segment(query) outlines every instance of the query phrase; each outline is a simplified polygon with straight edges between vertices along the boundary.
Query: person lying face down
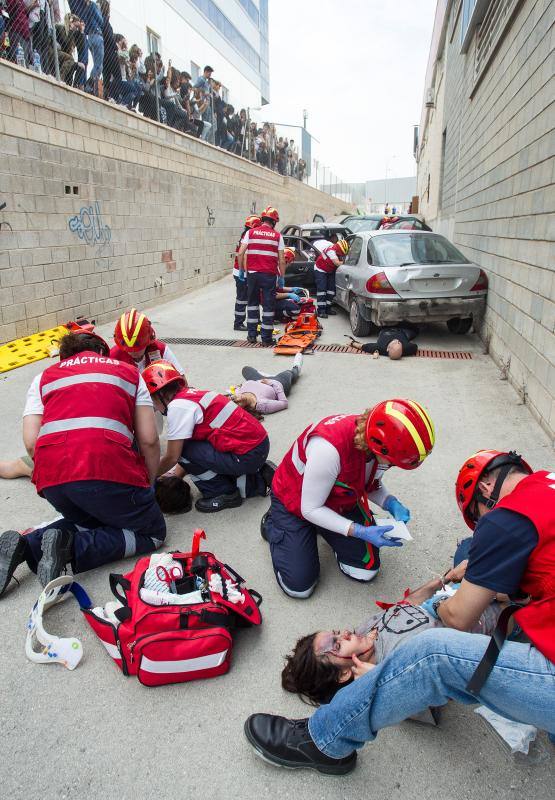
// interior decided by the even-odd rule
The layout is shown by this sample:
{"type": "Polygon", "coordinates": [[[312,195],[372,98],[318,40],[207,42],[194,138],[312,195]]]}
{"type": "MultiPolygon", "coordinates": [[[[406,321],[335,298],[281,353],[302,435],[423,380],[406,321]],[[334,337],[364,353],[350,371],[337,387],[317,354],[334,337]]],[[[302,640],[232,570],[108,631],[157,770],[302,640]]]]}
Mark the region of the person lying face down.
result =
{"type": "Polygon", "coordinates": [[[392,360],[397,360],[403,357],[416,355],[418,351],[418,345],[412,340],[417,336],[418,331],[414,326],[407,326],[392,328],[384,328],[380,330],[376,342],[370,342],[363,344],[350,336],[346,336],[351,340],[351,347],[366,353],[378,353],[383,356],[387,356],[392,360]]]}
{"type": "MultiPolygon", "coordinates": [[[[404,601],[372,616],[354,630],[337,630],[318,631],[300,638],[286,660],[282,673],[282,687],[314,705],[328,703],[337,691],[381,662],[399,645],[423,631],[442,626],[441,622],[429,611],[427,600],[442,587],[442,579],[433,579],[406,597],[404,601]]],[[[492,635],[503,606],[494,601],[481,617],[479,623],[472,632],[492,635]]]]}

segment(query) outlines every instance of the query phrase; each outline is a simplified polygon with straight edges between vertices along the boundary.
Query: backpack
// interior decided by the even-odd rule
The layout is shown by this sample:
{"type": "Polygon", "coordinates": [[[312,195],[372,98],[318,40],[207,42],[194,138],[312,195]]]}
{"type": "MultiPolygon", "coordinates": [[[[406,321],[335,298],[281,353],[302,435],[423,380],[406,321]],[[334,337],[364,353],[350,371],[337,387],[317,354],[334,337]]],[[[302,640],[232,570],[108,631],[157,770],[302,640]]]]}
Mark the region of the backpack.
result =
{"type": "Polygon", "coordinates": [[[194,534],[191,552],[172,552],[170,556],[183,567],[183,577],[176,582],[176,591],[182,594],[192,591],[202,583],[203,601],[187,605],[151,605],[141,598],[140,591],[143,587],[145,574],[150,565],[150,555],[139,559],[134,568],[125,575],[111,573],[110,588],[122,606],[110,614],[103,608],[82,608],[85,617],[113,660],[126,676],[135,675],[144,686],[156,686],[218,676],[229,671],[233,646],[232,632],[235,628],[261,624],[262,620],[259,607],[263,599],[257,592],[244,587],[244,579],[229,566],[219,561],[212,553],[199,550],[200,538],[206,538],[204,531],[197,530],[194,534]],[[213,575],[221,587],[221,594],[208,588],[208,581],[213,582],[213,575]],[[237,589],[243,598],[240,602],[231,602],[230,595],[237,599],[237,589]],[[112,620],[115,614],[118,624],[112,620]]]}

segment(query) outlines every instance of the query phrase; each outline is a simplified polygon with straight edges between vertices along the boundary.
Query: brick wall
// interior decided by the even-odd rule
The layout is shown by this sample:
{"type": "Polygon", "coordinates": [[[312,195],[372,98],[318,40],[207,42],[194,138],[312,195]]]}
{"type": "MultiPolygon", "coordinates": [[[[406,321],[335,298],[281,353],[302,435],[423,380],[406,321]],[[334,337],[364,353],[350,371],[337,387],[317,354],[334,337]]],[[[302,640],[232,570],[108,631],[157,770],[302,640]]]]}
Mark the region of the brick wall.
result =
{"type": "MultiPolygon", "coordinates": [[[[491,354],[530,407],[534,415],[551,435],[555,434],[555,255],[553,241],[555,228],[553,67],[551,35],[555,9],[554,0],[525,0],[520,4],[479,84],[475,82],[474,67],[476,36],[467,54],[460,53],[460,19],[446,43],[444,127],[447,131],[441,202],[437,218],[429,220],[434,228],[451,236],[467,256],[486,269],[490,281],[487,312],[481,334],[489,344],[491,354]]],[[[458,4],[452,3],[451,17],[458,4]]],[[[442,164],[435,164],[438,175],[442,164]]]]}
{"type": "Polygon", "coordinates": [[[106,322],[114,318],[122,308],[164,301],[227,274],[245,216],[270,204],[278,207],[283,223],[310,221],[316,211],[327,217],[340,212],[346,204],[323,193],[151,121],[0,61],[0,201],[8,202],[0,221],[10,223],[13,233],[3,226],[0,232],[0,342],[39,331],[80,315],[106,322]]]}

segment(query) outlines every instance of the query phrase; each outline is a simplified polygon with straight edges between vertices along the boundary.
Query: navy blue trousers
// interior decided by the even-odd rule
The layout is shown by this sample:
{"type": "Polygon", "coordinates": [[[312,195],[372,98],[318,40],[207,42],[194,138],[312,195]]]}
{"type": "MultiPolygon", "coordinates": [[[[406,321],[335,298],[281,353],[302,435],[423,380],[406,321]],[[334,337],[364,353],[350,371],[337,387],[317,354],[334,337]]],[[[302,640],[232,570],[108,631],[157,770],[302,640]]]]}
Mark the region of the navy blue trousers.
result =
{"type": "Polygon", "coordinates": [[[30,568],[36,571],[36,566],[42,555],[41,543],[43,532],[52,527],[67,529],[74,533],[72,569],[76,573],[86,571],[116,560],[135,555],[143,555],[160,547],[166,536],[166,524],[162,513],[156,502],[153,489],[105,481],[93,480],[71,482],[44,489],[42,494],[64,518],[24,536],[27,547],[27,558],[30,568]]]}
{"type": "Polygon", "coordinates": [[[247,328],[249,337],[256,338],[259,321],[259,306],[262,301],[262,313],[261,338],[263,342],[271,342],[273,338],[274,314],[275,314],[276,274],[248,271],[247,276],[247,328]]]}
{"type": "Polygon", "coordinates": [[[235,276],[236,294],[234,324],[236,326],[243,324],[245,322],[247,303],[247,295],[248,291],[246,278],[242,280],[235,276]]]}
{"type": "Polygon", "coordinates": [[[284,299],[282,300],[276,300],[275,307],[275,320],[288,321],[296,319],[300,312],[300,305],[292,299],[284,299]]]}
{"type": "MultiPolygon", "coordinates": [[[[322,536],[334,552],[338,562],[343,564],[361,569],[367,569],[370,548],[374,559],[371,569],[376,571],[380,566],[379,550],[359,539],[338,534],[313,525],[307,521],[289,512],[281,502],[272,493],[270,515],[266,524],[266,533],[270,546],[273,568],[279,583],[285,585],[291,592],[306,593],[314,586],[319,577],[320,567],[317,542],[318,535],[322,536]]],[[[362,524],[364,520],[357,507],[343,516],[362,524]]]]}
{"type": "Polygon", "coordinates": [[[210,442],[189,440],[185,441],[179,462],[183,467],[204,497],[215,497],[222,494],[230,494],[239,489],[242,497],[266,496],[266,485],[259,472],[267,459],[271,447],[267,436],[261,443],[247,453],[241,455],[230,452],[221,452],[215,449],[210,442]]]}
{"type": "Polygon", "coordinates": [[[335,271],[328,273],[314,269],[314,277],[317,294],[317,309],[319,314],[327,314],[327,312],[332,306],[332,302],[336,294],[336,280],[335,271]]]}

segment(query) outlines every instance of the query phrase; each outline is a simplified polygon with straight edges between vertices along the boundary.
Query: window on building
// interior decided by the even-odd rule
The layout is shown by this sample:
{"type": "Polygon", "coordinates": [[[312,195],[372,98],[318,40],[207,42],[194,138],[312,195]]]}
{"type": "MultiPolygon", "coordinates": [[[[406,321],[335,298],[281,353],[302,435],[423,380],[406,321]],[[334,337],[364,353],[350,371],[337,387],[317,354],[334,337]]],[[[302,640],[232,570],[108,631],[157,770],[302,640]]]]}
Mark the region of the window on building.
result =
{"type": "Polygon", "coordinates": [[[192,81],[194,83],[199,78],[200,74],[200,66],[194,62],[192,60],[190,63],[190,69],[192,81]]]}
{"type": "MultiPolygon", "coordinates": [[[[442,134],[441,157],[440,165],[439,180],[438,205],[438,210],[442,208],[443,201],[444,175],[445,160],[446,150],[447,128],[445,128],[442,134]]],[[[428,201],[429,199],[429,175],[428,177],[428,201]]]]}
{"type": "Polygon", "coordinates": [[[474,10],[476,9],[477,0],[463,0],[462,5],[461,37],[461,43],[464,43],[467,32],[468,32],[474,10]]]}
{"type": "Polygon", "coordinates": [[[147,27],[147,49],[149,54],[154,53],[161,53],[161,40],[160,36],[153,31],[147,27]]]}
{"type": "Polygon", "coordinates": [[[491,0],[478,28],[476,36],[475,63],[475,79],[479,79],[489,63],[499,43],[508,27],[513,15],[519,4],[519,0],[491,0]]]}
{"type": "Polygon", "coordinates": [[[234,48],[250,65],[257,73],[261,73],[261,62],[259,54],[257,52],[223,13],[213,0],[191,0],[192,4],[201,12],[220,33],[224,37],[228,44],[234,48]]]}

